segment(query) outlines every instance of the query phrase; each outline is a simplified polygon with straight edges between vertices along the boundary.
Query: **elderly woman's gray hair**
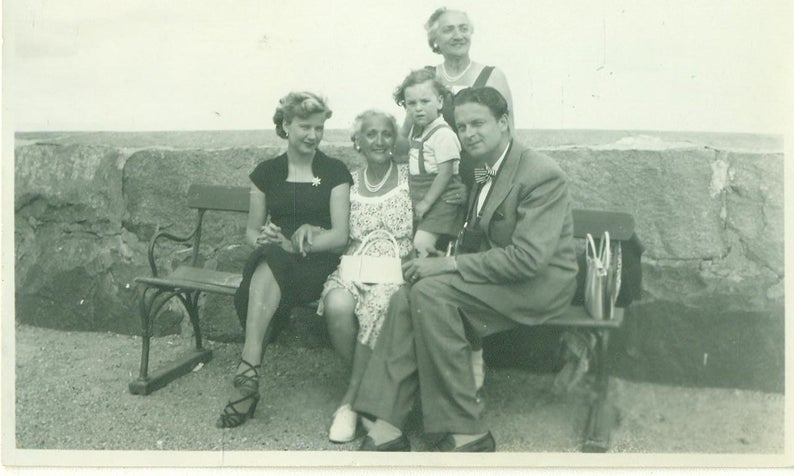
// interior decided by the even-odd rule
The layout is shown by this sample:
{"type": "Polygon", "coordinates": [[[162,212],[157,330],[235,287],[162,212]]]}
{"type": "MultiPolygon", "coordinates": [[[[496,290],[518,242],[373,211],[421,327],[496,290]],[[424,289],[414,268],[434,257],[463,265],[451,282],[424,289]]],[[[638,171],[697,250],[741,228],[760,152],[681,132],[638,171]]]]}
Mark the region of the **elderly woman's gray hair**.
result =
{"type": "Polygon", "coordinates": [[[356,138],[363,132],[364,123],[371,118],[379,117],[385,119],[387,123],[391,128],[395,138],[399,131],[397,123],[395,119],[392,115],[385,112],[373,109],[369,109],[361,113],[355,117],[351,130],[351,139],[354,143],[356,150],[359,150],[357,145],[355,145],[356,138]]]}
{"type": "Polygon", "coordinates": [[[427,33],[428,45],[434,53],[440,54],[440,50],[436,42],[436,38],[438,31],[440,17],[447,12],[454,12],[459,13],[466,17],[467,23],[473,32],[473,24],[465,11],[453,9],[448,9],[445,7],[440,7],[433,12],[425,24],[424,27],[427,33]]]}

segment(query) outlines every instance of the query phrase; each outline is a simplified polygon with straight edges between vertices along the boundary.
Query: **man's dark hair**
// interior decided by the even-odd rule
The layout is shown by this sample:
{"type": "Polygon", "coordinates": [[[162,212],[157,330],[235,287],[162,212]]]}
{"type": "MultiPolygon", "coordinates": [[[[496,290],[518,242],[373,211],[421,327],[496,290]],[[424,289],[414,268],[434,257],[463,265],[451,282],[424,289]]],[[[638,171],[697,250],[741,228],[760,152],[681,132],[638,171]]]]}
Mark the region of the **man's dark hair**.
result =
{"type": "Polygon", "coordinates": [[[494,117],[498,119],[509,113],[507,102],[503,96],[495,88],[488,86],[483,87],[473,88],[470,87],[463,89],[454,96],[454,105],[457,106],[468,103],[474,103],[483,105],[489,108],[494,117]]]}

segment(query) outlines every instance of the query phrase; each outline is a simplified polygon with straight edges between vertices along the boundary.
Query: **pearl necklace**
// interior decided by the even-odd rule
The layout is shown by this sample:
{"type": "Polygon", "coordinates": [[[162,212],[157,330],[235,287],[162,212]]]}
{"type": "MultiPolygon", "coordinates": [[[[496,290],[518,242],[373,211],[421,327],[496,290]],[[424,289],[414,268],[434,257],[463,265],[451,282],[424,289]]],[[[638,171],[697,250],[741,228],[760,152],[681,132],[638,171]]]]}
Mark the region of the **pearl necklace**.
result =
{"type": "Polygon", "coordinates": [[[389,168],[380,182],[374,185],[372,185],[369,181],[367,173],[368,169],[368,165],[364,170],[364,183],[367,190],[372,193],[375,193],[382,189],[385,184],[390,176],[393,168],[393,161],[390,161],[389,168]]]}
{"type": "Polygon", "coordinates": [[[473,63],[470,59],[469,63],[459,75],[453,77],[448,74],[445,67],[444,63],[441,64],[441,71],[442,75],[446,81],[451,83],[456,81],[463,77],[467,73],[471,67],[473,63]]]}

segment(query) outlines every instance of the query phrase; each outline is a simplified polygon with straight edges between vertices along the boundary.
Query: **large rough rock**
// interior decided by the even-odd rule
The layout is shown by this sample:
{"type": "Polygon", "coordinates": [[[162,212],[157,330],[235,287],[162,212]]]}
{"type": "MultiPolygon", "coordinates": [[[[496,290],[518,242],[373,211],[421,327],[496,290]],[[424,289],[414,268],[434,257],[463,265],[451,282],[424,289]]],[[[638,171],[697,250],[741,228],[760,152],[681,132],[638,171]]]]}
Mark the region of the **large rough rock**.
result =
{"type": "MultiPolygon", "coordinates": [[[[564,133],[555,133],[543,150],[558,161],[570,178],[575,207],[625,210],[635,215],[637,232],[647,249],[643,257],[643,298],[630,307],[623,330],[615,334],[611,350],[614,372],[625,377],[683,384],[745,387],[773,391],[783,390],[784,263],[783,258],[783,154],[769,150],[770,139],[754,151],[751,137],[709,137],[708,146],[698,145],[691,133],[684,142],[650,137],[631,137],[615,141],[616,134],[608,134],[610,144],[598,143],[594,134],[580,140],[586,147],[571,145],[564,133]]],[[[230,148],[207,138],[200,149],[147,146],[141,137],[96,135],[50,140],[37,136],[21,141],[16,148],[15,228],[17,320],[57,328],[138,333],[140,325],[133,277],[148,274],[146,244],[157,227],[184,236],[195,226],[195,213],[186,208],[185,193],[191,183],[248,185],[247,175],[256,163],[281,153],[280,147],[240,139],[230,148]]],[[[206,214],[202,240],[202,265],[212,269],[239,270],[251,249],[243,241],[245,214],[206,214]]],[[[525,329],[489,339],[486,356],[491,365],[525,365],[553,370],[557,336],[553,330],[525,329]]],[[[204,335],[213,340],[240,341],[241,329],[229,297],[209,295],[201,299],[204,335]]],[[[310,309],[299,309],[282,340],[306,346],[327,345],[322,322],[310,309]]],[[[189,247],[164,243],[157,260],[164,274],[191,257],[189,247]]],[[[181,309],[175,303],[161,320],[157,332],[185,332],[181,309]]],[[[351,148],[338,142],[324,147],[324,152],[342,159],[353,170],[361,161],[351,148]]],[[[535,140],[544,135],[532,132],[535,140]]]]}
{"type": "Polygon", "coordinates": [[[20,321],[66,329],[89,330],[110,330],[127,333],[136,332],[140,327],[130,311],[135,308],[134,276],[144,273],[144,247],[135,235],[121,228],[125,207],[122,194],[123,156],[120,151],[105,147],[44,144],[16,148],[15,206],[16,314],[20,321]]]}

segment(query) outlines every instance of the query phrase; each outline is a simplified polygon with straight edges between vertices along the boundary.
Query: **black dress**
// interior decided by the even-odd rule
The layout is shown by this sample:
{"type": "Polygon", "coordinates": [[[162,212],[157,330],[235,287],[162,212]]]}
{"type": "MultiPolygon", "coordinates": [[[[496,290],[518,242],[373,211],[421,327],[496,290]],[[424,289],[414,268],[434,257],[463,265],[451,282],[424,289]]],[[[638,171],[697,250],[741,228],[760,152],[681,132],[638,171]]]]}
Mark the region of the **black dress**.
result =
{"type": "MultiPolygon", "coordinates": [[[[265,193],[267,210],[273,223],[280,227],[284,236],[290,238],[297,228],[305,223],[331,229],[330,200],[332,188],[344,183],[353,184],[353,179],[347,168],[341,161],[327,156],[318,150],[312,162],[313,182],[287,182],[288,162],[286,153],[257,165],[249,177],[256,187],[265,193]]],[[[244,330],[246,321],[250,283],[252,276],[258,265],[263,261],[267,262],[281,290],[281,300],[272,322],[269,336],[272,340],[287,322],[292,307],[319,299],[326,277],[337,268],[340,255],[327,252],[310,253],[305,257],[287,252],[278,245],[270,244],[256,249],[247,260],[243,272],[243,280],[234,298],[236,310],[244,330]]]]}

